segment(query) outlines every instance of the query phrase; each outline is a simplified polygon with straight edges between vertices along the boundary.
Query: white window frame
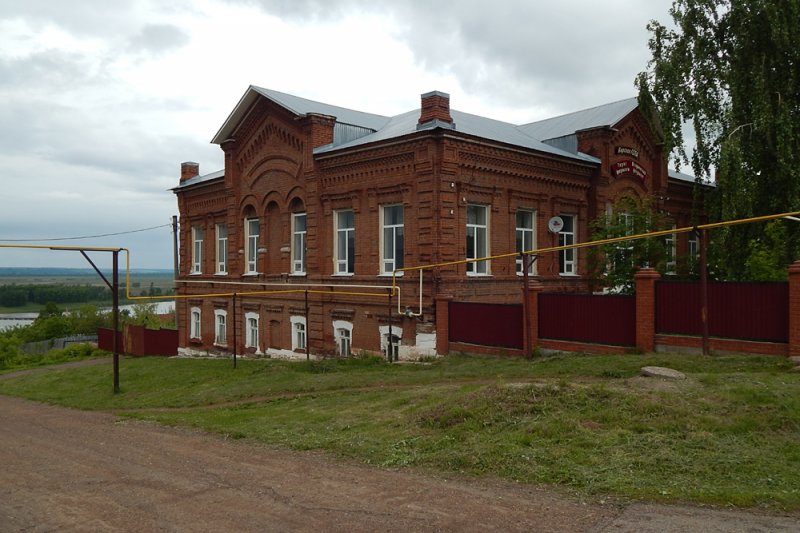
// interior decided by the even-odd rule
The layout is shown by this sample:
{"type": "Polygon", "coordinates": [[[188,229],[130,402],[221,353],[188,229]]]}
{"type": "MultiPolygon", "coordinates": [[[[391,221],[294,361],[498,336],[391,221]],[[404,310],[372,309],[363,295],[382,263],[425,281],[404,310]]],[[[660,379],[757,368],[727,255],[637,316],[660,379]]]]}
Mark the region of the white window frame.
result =
{"type": "Polygon", "coordinates": [[[202,274],[203,251],[204,232],[202,227],[196,226],[192,226],[192,267],[191,274],[202,274]]]}
{"type": "Polygon", "coordinates": [[[201,339],[202,327],[202,313],[200,307],[192,307],[190,310],[190,339],[201,339]]]}
{"type": "Polygon", "coordinates": [[[292,350],[295,351],[307,349],[307,333],[306,320],[304,316],[296,316],[298,315],[290,317],[291,328],[292,350]]]}
{"type": "MultiPolygon", "coordinates": [[[[380,257],[380,275],[392,275],[396,269],[403,268],[404,264],[405,243],[404,236],[404,224],[405,216],[403,204],[391,204],[387,205],[382,205],[380,211],[380,233],[379,237],[380,257]],[[387,210],[399,208],[401,221],[400,223],[391,224],[387,223],[387,210]],[[391,241],[392,245],[390,250],[387,250],[387,241],[391,241]],[[392,257],[387,257],[387,251],[390,251],[392,257]],[[398,242],[402,244],[398,248],[398,242]]],[[[400,276],[404,272],[397,272],[396,275],[400,276]]]]}
{"type": "Polygon", "coordinates": [[[346,276],[350,276],[354,275],[355,265],[355,214],[352,209],[334,210],[334,275],[346,276]],[[340,228],[340,220],[345,213],[351,213],[353,221],[352,226],[340,228]],[[342,249],[340,239],[343,235],[345,242],[344,249],[342,249]],[[352,240],[352,245],[353,257],[350,257],[350,244],[352,240]]]}
{"type": "Polygon", "coordinates": [[[695,272],[695,265],[700,262],[700,236],[692,230],[686,242],[686,257],[688,261],[689,272],[695,272]]]}
{"type": "Polygon", "coordinates": [[[216,224],[215,228],[216,238],[216,274],[227,274],[228,254],[228,228],[227,224],[222,223],[220,224],[216,224]]]}
{"type": "Polygon", "coordinates": [[[292,263],[292,275],[306,275],[307,219],[307,213],[292,213],[292,245],[291,249],[292,263]],[[298,221],[302,218],[303,224],[303,229],[298,229],[298,221]]]}
{"type": "Polygon", "coordinates": [[[385,326],[379,326],[379,331],[381,343],[381,349],[384,355],[388,357],[388,350],[392,349],[393,358],[399,359],[399,351],[402,344],[402,337],[403,331],[401,327],[393,325],[391,328],[391,336],[396,338],[396,343],[391,343],[391,349],[390,345],[389,325],[385,326]]]}
{"type": "Polygon", "coordinates": [[[244,219],[245,239],[244,245],[245,251],[245,275],[252,275],[258,274],[258,261],[259,239],[261,227],[260,226],[260,220],[256,217],[249,217],[244,219]],[[256,225],[257,232],[253,233],[253,225],[256,225]]]}
{"type": "Polygon", "coordinates": [[[350,321],[334,320],[333,323],[334,336],[335,340],[337,353],[339,356],[346,357],[352,354],[352,339],[353,325],[350,321]]]}
{"type": "MultiPolygon", "coordinates": [[[[665,266],[665,272],[668,274],[675,274],[677,265],[677,249],[676,251],[677,235],[674,233],[666,235],[664,240],[666,257],[665,266]]],[[[674,224],[671,229],[677,229],[674,224]]]]}
{"type": "MultiPolygon", "coordinates": [[[[536,219],[537,211],[530,209],[518,209],[515,214],[515,221],[516,225],[515,236],[515,241],[516,251],[518,254],[523,251],[528,251],[536,249],[536,219]],[[520,226],[519,217],[520,212],[530,215],[530,226],[520,226]],[[522,239],[522,250],[520,250],[520,236],[522,239]],[[529,242],[529,248],[526,248],[526,241],[529,242]]],[[[523,276],[523,265],[522,258],[516,257],[516,272],[518,276],[523,276]]],[[[537,275],[537,261],[529,262],[528,274],[533,275],[537,275]]]]}
{"type": "Polygon", "coordinates": [[[258,313],[254,312],[245,312],[245,348],[255,348],[258,352],[259,348],[260,335],[259,333],[260,327],[260,318],[258,313]]]}
{"type": "MultiPolygon", "coordinates": [[[[490,225],[490,211],[488,205],[474,204],[468,204],[466,210],[467,221],[466,226],[466,260],[476,259],[490,255],[490,233],[489,229],[490,225]],[[484,223],[470,223],[470,210],[479,209],[483,211],[484,217],[484,223]],[[472,234],[473,244],[473,249],[471,255],[469,248],[470,233],[472,234]],[[483,234],[484,245],[481,249],[479,245],[479,236],[483,234]]],[[[485,276],[490,275],[490,260],[474,261],[466,263],[466,271],[468,276],[485,276]]]]}
{"type": "Polygon", "coordinates": [[[215,317],[214,337],[214,344],[220,346],[227,346],[227,311],[222,309],[215,309],[214,313],[215,317]]]}
{"type": "MultiPolygon", "coordinates": [[[[578,220],[577,215],[571,214],[563,214],[559,215],[565,223],[558,234],[558,240],[559,246],[571,245],[576,243],[578,220]],[[568,225],[567,222],[568,219],[572,222],[572,227],[570,231],[565,231],[568,225]]],[[[559,251],[559,275],[564,276],[577,276],[577,264],[578,260],[577,253],[577,249],[573,248],[572,249],[562,250],[559,251]]]]}

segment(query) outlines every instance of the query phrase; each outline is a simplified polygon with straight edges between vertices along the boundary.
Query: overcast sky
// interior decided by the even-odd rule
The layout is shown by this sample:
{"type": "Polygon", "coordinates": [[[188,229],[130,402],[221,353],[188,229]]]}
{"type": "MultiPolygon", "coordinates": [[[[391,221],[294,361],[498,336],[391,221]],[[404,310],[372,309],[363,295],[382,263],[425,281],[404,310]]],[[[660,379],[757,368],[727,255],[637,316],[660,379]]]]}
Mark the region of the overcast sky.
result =
{"type": "MultiPolygon", "coordinates": [[[[647,22],[653,18],[667,23],[670,0],[566,0],[560,3],[529,0],[199,0],[0,0],[0,171],[1,175],[0,243],[119,247],[131,249],[131,268],[172,268],[171,218],[178,210],[171,188],[177,186],[181,161],[197,161],[203,174],[222,169],[222,150],[209,142],[250,84],[332,104],[390,116],[418,108],[420,94],[434,89],[449,93],[454,109],[519,124],[635,96],[634,79],[649,61],[647,22]],[[128,232],[158,226],[155,230],[78,240],[46,241],[42,240],[128,232]]],[[[44,266],[89,267],[79,253],[0,248],[0,266],[44,266]]],[[[110,254],[95,255],[101,268],[110,266],[110,254]]]]}

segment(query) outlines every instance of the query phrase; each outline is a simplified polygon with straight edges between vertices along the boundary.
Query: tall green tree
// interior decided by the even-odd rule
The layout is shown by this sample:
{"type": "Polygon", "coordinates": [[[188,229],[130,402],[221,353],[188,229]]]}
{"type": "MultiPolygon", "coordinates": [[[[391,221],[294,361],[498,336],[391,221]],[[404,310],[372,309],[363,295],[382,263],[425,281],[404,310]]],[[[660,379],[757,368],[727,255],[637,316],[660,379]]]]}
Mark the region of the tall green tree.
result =
{"type": "MultiPolygon", "coordinates": [[[[660,116],[667,146],[677,164],[690,164],[697,179],[716,179],[715,191],[708,197],[707,211],[712,220],[726,220],[800,210],[800,0],[675,0],[670,11],[673,24],[669,26],[653,21],[648,25],[652,58],[646,71],[639,74],[637,81],[642,105],[655,102],[660,116]],[[686,153],[683,126],[693,132],[694,151],[686,153]]],[[[785,221],[781,230],[765,231],[766,224],[748,224],[714,231],[710,252],[715,272],[728,279],[773,278],[785,271],[786,265],[800,256],[800,223],[785,221]],[[764,260],[765,249],[772,254],[768,261],[764,260]]]]}

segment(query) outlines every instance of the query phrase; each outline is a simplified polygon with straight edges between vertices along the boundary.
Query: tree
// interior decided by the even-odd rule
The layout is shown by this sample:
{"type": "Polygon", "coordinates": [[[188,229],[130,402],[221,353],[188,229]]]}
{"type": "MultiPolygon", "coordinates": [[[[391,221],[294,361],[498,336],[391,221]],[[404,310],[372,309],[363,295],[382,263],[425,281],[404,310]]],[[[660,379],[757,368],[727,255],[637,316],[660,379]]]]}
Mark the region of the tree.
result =
{"type": "MultiPolygon", "coordinates": [[[[593,287],[605,289],[612,292],[629,294],[634,292],[634,275],[641,266],[651,266],[663,274],[666,272],[666,241],[662,238],[647,238],[608,244],[589,248],[588,256],[590,275],[593,287]]],[[[640,202],[628,197],[621,197],[613,206],[611,212],[593,221],[591,225],[591,241],[646,233],[671,228],[666,216],[656,210],[649,198],[640,202]]]]}
{"type": "MultiPolygon", "coordinates": [[[[637,80],[642,106],[654,101],[664,130],[666,146],[677,164],[690,164],[698,179],[710,179],[715,172],[716,186],[706,206],[710,220],[726,220],[800,210],[800,23],[800,0],[675,0],[670,11],[674,24],[674,29],[653,20],[649,25],[652,58],[646,71],[639,74],[637,80]],[[695,147],[689,156],[684,147],[683,125],[689,123],[695,135],[695,147]]],[[[773,278],[800,255],[800,223],[782,221],[783,230],[765,231],[765,224],[738,225],[715,231],[709,251],[714,270],[728,279],[773,278]],[[773,257],[764,261],[764,253],[768,248],[773,257]],[[783,240],[775,241],[777,233],[784,235],[783,240]]]]}

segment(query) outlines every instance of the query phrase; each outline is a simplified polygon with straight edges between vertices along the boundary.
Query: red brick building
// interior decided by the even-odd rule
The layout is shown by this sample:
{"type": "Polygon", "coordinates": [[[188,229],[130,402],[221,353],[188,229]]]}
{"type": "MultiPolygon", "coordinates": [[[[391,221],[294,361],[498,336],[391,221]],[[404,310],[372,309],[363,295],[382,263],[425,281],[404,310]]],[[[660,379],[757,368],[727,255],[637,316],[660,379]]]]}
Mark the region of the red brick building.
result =
{"type": "MultiPolygon", "coordinates": [[[[693,183],[690,177],[668,171],[661,140],[633,98],[530,124],[516,125],[452,110],[447,93],[433,92],[422,95],[421,108],[391,117],[355,111],[251,86],[213,139],[224,151],[225,170],[200,176],[197,163],[182,163],[180,183],[174,190],[179,203],[181,252],[177,307],[181,352],[249,353],[304,357],[307,349],[312,355],[386,350],[390,332],[401,357],[436,354],[437,334],[446,336],[445,325],[436,326],[436,300],[444,297],[461,301],[520,302],[522,265],[515,257],[450,265],[423,271],[409,271],[397,276],[400,297],[387,298],[395,269],[459,261],[589,240],[588,224],[619,198],[654,198],[658,208],[669,213],[678,227],[690,225],[693,183]],[[563,224],[556,233],[548,230],[548,220],[558,215],[563,224]]],[[[586,260],[582,249],[541,255],[529,272],[551,290],[586,290],[586,260]]],[[[683,233],[672,248],[678,256],[693,252],[683,233]]]]}

